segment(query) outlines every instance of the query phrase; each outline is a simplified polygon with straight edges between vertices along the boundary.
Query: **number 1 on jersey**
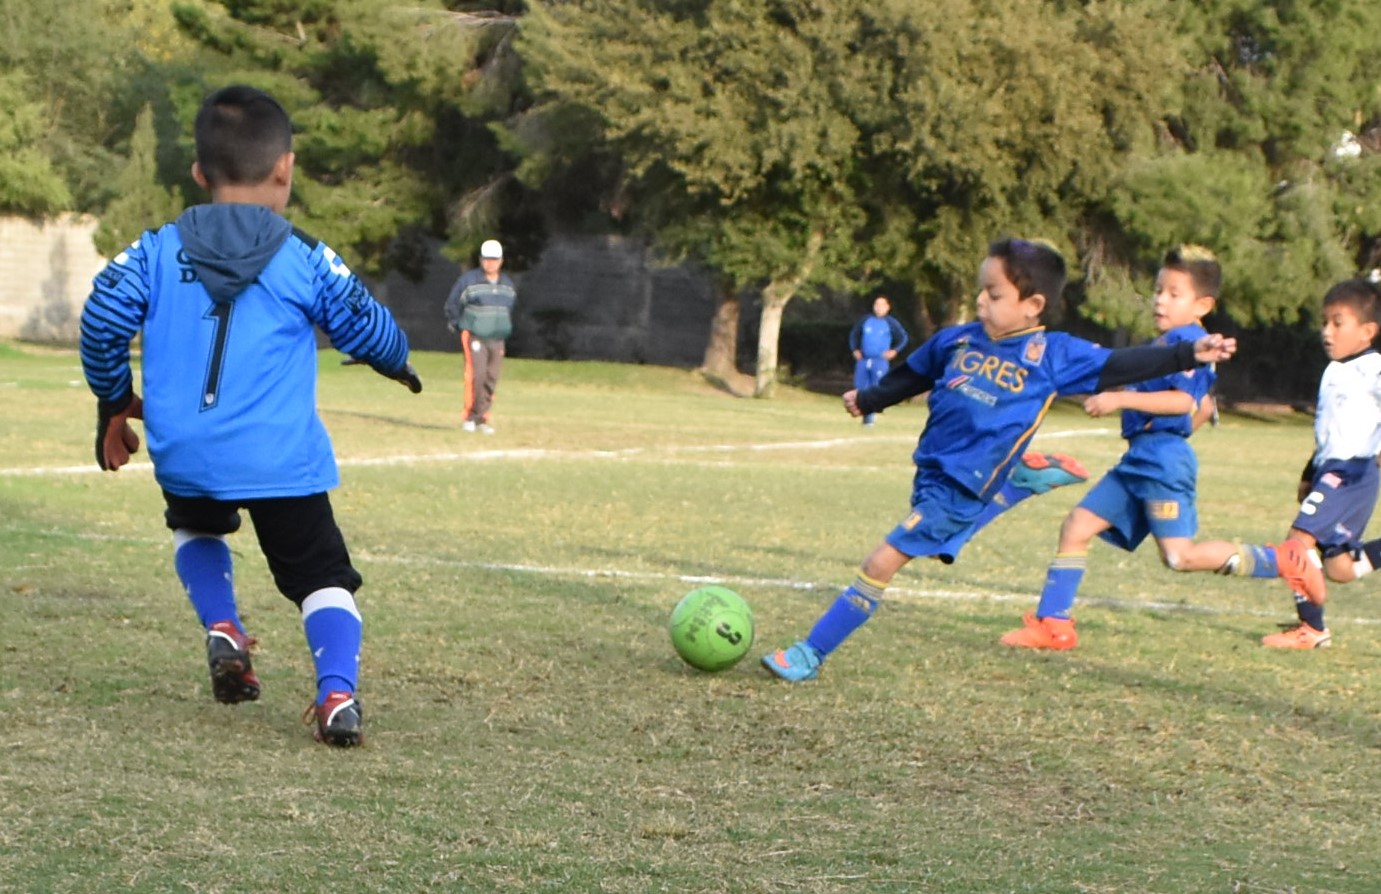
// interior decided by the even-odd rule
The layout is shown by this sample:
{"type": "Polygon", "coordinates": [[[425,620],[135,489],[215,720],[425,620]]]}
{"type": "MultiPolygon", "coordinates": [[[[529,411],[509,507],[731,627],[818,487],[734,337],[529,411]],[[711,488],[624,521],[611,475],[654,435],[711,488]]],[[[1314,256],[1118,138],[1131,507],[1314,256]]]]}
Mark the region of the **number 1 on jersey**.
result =
{"type": "Polygon", "coordinates": [[[233,306],[232,302],[218,302],[213,300],[210,308],[203,318],[213,320],[214,328],[211,350],[203,390],[200,411],[214,408],[218,401],[231,313],[233,306]]]}

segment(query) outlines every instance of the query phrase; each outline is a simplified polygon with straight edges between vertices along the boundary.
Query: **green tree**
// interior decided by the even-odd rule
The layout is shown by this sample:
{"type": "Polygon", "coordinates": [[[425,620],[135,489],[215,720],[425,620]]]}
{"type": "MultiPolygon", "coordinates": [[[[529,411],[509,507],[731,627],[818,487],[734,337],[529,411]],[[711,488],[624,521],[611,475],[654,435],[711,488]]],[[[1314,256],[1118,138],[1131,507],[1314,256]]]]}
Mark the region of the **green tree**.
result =
{"type": "Polygon", "coordinates": [[[1129,160],[1100,213],[1089,216],[1090,240],[1117,273],[1106,278],[1112,288],[1090,287],[1086,309],[1095,320],[1116,326],[1147,317],[1131,298],[1146,287],[1158,253],[1178,242],[1201,242],[1216,251],[1224,263],[1226,309],[1245,324],[1294,321],[1333,282],[1374,261],[1381,220],[1376,210],[1381,194],[1381,160],[1376,154],[1381,116],[1381,60],[1370,45],[1381,24],[1381,7],[1364,0],[1318,0],[1284,4],[1222,1],[1177,5],[1165,18],[1187,44],[1168,66],[1179,95],[1170,113],[1152,122],[1159,139],[1153,150],[1129,160]],[[1348,134],[1357,155],[1342,151],[1348,134]]]}
{"type": "Polygon", "coordinates": [[[589,123],[622,161],[640,225],[670,258],[698,260],[717,274],[728,296],[749,285],[762,289],[755,395],[770,395],[777,378],[777,344],[783,312],[791,299],[821,286],[845,284],[857,269],[856,235],[867,222],[867,211],[852,183],[860,132],[842,109],[848,74],[837,44],[850,25],[848,4],[817,5],[803,2],[682,4],[593,2],[535,7],[524,20],[521,45],[543,99],[537,132],[553,133],[556,121],[589,123]]]}
{"type": "Polygon", "coordinates": [[[116,180],[116,197],[106,208],[93,239],[97,250],[108,258],[130,243],[144,230],[158,226],[176,216],[183,209],[180,199],[159,182],[157,174],[157,142],[152,106],[147,106],[139,113],[130,141],[127,164],[116,180]]]}
{"type": "Polygon", "coordinates": [[[29,98],[27,79],[19,72],[0,73],[0,210],[30,216],[43,216],[67,209],[71,200],[71,195],[61,175],[48,158],[43,145],[44,108],[42,104],[29,98]]]}
{"type": "Polygon", "coordinates": [[[786,301],[815,287],[860,289],[880,275],[916,279],[932,296],[932,316],[947,323],[966,313],[971,277],[987,241],[1006,231],[1048,238],[1071,252],[1085,211],[1110,188],[1123,160],[1152,142],[1151,122],[1171,95],[1153,61],[1168,42],[1155,23],[1165,4],[1126,5],[967,0],[801,3],[591,2],[536,6],[523,26],[523,46],[543,112],[579,120],[567,107],[576,105],[597,120],[596,136],[626,162],[642,221],[672,256],[695,256],[736,286],[761,285],[764,307],[758,358],[758,393],[768,390],[774,372],[776,324],[786,301]],[[996,27],[998,21],[1021,22],[1021,28],[996,27]]]}
{"type": "Polygon", "coordinates": [[[412,273],[426,259],[420,240],[427,234],[449,235],[455,252],[470,250],[495,227],[504,206],[500,200],[513,168],[486,121],[505,115],[518,84],[518,67],[507,48],[514,16],[502,11],[486,14],[453,11],[432,0],[401,6],[382,0],[285,4],[271,0],[241,0],[216,4],[174,3],[174,11],[183,29],[201,45],[222,55],[227,66],[220,82],[237,80],[267,89],[284,102],[300,132],[295,147],[298,163],[293,216],[300,225],[333,244],[348,248],[365,269],[399,268],[412,273]]]}

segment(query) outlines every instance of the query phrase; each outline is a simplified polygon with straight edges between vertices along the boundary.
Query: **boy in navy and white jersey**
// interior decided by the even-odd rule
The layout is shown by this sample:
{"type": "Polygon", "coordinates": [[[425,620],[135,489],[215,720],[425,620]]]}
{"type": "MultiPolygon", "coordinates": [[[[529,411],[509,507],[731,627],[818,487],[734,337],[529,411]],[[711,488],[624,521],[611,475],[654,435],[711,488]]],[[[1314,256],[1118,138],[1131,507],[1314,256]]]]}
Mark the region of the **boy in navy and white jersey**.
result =
{"type": "Polygon", "coordinates": [[[1048,302],[1058,300],[1066,282],[1066,266],[1059,253],[1045,244],[1006,238],[992,244],[980,268],[976,322],[942,329],[871,389],[845,392],[844,407],[854,416],[877,411],[929,390],[929,416],[913,456],[915,466],[910,515],[894,528],[863,562],[858,575],[836,598],[805,639],[763,657],[762,664],[777,677],[793,682],[815,678],[824,659],[871,616],[892,577],[914,557],[932,557],[950,564],[1007,481],[1052,402],[1062,394],[1093,392],[1229,358],[1236,349],[1235,340],[1212,334],[1192,343],[1110,350],[1063,332],[1046,332],[1039,319],[1048,302]]]}
{"type": "MultiPolygon", "coordinates": [[[[1315,448],[1299,482],[1300,507],[1288,535],[1320,551],[1327,578],[1340,583],[1355,580],[1381,567],[1381,540],[1361,541],[1376,503],[1381,476],[1377,464],[1381,448],[1381,355],[1373,348],[1381,320],[1381,292],[1374,281],[1354,278],[1334,285],[1323,298],[1322,344],[1330,362],[1321,376],[1314,424],[1315,448]]],[[[1276,648],[1311,649],[1329,645],[1332,633],[1325,623],[1323,605],[1296,591],[1297,626],[1262,638],[1263,645],[1276,648]]]]}
{"type": "MultiPolygon", "coordinates": [[[[1197,542],[1197,459],[1189,441],[1217,376],[1212,366],[1177,372],[1086,397],[1083,406],[1088,415],[1098,417],[1121,412],[1122,435],[1128,442],[1125,454],[1067,516],[1061,527],[1056,557],[1050,564],[1037,609],[1025,616],[1023,627],[1001,637],[1004,646],[1060,650],[1074,649],[1078,641],[1071,610],[1085,572],[1090,545],[1096,537],[1130,553],[1149,536],[1154,536],[1164,564],[1176,572],[1211,571],[1283,578],[1322,601],[1324,590],[1322,571],[1307,557],[1307,544],[1291,539],[1277,546],[1240,546],[1228,541],[1197,542]]],[[[1184,245],[1167,252],[1158,271],[1152,309],[1159,335],[1153,344],[1172,345],[1204,338],[1203,318],[1214,309],[1222,282],[1221,266],[1211,252],[1200,246],[1184,245]]]]}
{"type": "Polygon", "coordinates": [[[249,87],[231,86],[209,95],[196,115],[194,179],[211,193],[212,204],[189,208],[175,221],[145,233],[98,274],[82,312],[80,350],[86,380],[99,401],[95,452],[101,469],[117,471],[140,444],[128,420],[142,418],[157,481],[165,496],[167,525],[173,532],[176,570],[205,629],[213,695],[225,704],[257,699],[261,692],[236,604],[227,536],[240,528],[240,509],[247,510],[279,591],[300,607],[319,686],[313,706],[317,738],[335,746],[359,744],[363,716],[356,697],[362,625],[354,594],[360,584],[326,493],[339,483],[331,442],[316,410],[317,327],[324,331],[336,348],[418,392],[422,385],[408,363],[408,339],[389,314],[330,248],[298,231],[281,216],[289,200],[294,163],[290,117],[271,96],[249,87]],[[134,390],[129,343],[141,336],[143,399],[134,390]]]}

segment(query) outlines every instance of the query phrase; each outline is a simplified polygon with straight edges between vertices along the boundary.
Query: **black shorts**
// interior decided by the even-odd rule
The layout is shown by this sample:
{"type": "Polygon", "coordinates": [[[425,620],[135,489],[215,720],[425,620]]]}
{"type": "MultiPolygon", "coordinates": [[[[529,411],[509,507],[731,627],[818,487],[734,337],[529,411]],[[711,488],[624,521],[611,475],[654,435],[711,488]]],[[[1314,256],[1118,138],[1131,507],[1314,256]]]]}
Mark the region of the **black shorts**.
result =
{"type": "Polygon", "coordinates": [[[342,534],[334,519],[328,495],[324,492],[302,497],[286,497],[236,501],[227,501],[201,497],[182,497],[164,491],[166,524],[171,530],[184,529],[207,534],[224,535],[236,532],[241,526],[240,508],[246,509],[250,517],[260,546],[279,591],[299,606],[308,595],[323,588],[340,587],[354,594],[362,584],[362,578],[352,565],[342,534]]]}

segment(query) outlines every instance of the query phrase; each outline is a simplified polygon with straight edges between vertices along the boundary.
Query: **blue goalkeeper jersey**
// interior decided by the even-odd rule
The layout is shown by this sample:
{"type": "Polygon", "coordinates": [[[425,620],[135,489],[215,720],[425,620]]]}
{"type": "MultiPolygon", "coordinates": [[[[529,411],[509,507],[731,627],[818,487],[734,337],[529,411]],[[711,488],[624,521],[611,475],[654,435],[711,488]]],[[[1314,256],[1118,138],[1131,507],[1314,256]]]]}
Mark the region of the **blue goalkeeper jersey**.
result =
{"type": "Polygon", "coordinates": [[[943,328],[909,356],[905,364],[930,382],[929,417],[914,454],[917,482],[933,480],[954,485],[982,500],[988,500],[1001,488],[1055,399],[1061,395],[1093,393],[1111,350],[1063,332],[1047,332],[1042,326],[990,340],[979,322],[943,328]]]}
{"type": "MultiPolygon", "coordinates": [[[[1169,375],[1125,386],[1127,391],[1154,392],[1172,390],[1180,390],[1190,395],[1196,408],[1217,379],[1213,366],[1201,366],[1169,375]]],[[[1188,438],[1193,432],[1193,412],[1177,415],[1155,415],[1133,410],[1122,410],[1122,436],[1129,440],[1139,434],[1151,432],[1166,432],[1188,438]]],[[[1184,341],[1194,342],[1208,334],[1202,326],[1196,323],[1178,327],[1160,335],[1152,344],[1159,345],[1171,345],[1184,341]]]]}
{"type": "Polygon", "coordinates": [[[407,363],[408,340],[389,313],[331,249],[295,229],[282,217],[258,205],[216,204],[191,207],[174,222],[144,234],[98,273],[81,317],[81,357],[87,381],[98,399],[117,402],[131,391],[130,342],[141,336],[143,416],[148,447],[159,486],[176,495],[231,500],[310,495],[338,485],[338,475],[330,439],[316,411],[317,327],[324,331],[336,348],[384,372],[398,371],[407,363]]]}

